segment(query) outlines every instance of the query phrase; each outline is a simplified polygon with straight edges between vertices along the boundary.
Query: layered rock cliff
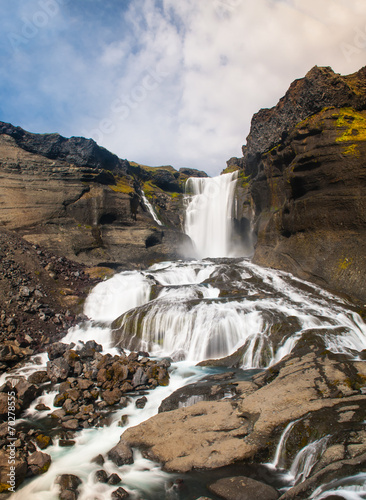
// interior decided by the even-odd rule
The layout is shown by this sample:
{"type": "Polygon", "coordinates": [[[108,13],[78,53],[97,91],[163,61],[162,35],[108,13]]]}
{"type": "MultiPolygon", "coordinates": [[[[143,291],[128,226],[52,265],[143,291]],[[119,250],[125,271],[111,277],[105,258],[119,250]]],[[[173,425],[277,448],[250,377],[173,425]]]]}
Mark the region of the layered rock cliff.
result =
{"type": "Polygon", "coordinates": [[[363,281],[366,268],[366,166],[365,162],[366,144],[366,67],[352,75],[344,76],[335,73],[329,68],[314,67],[305,77],[292,83],[287,93],[274,108],[261,110],[253,117],[247,143],[243,148],[243,159],[232,158],[228,163],[229,168],[241,168],[238,195],[237,221],[243,227],[251,221],[256,238],[254,261],[260,264],[287,270],[304,278],[313,279],[324,285],[365,301],[366,297],[363,281]]]}
{"type": "Polygon", "coordinates": [[[158,260],[180,256],[185,237],[181,233],[183,184],[190,175],[207,175],[201,172],[182,169],[179,173],[171,167],[150,168],[123,160],[96,144],[93,140],[75,137],[67,139],[57,134],[32,134],[12,125],[0,122],[0,175],[2,188],[0,194],[0,226],[16,231],[30,242],[78,262],[93,266],[102,264],[114,267],[146,266],[158,260]],[[158,214],[160,225],[153,217],[147,205],[149,199],[158,214]]]}

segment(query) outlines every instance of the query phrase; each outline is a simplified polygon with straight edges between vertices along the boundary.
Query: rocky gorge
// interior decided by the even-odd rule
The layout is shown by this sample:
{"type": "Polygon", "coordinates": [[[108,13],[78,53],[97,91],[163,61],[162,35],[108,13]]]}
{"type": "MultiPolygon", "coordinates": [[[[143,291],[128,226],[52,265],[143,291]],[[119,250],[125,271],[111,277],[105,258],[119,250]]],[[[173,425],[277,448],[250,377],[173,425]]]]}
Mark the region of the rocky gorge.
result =
{"type": "Polygon", "coordinates": [[[366,343],[364,274],[365,266],[365,146],[366,68],[350,76],[337,75],[329,68],[314,67],[303,79],[295,81],[276,107],[255,114],[242,158],[229,159],[225,177],[209,180],[204,172],[186,168],[149,167],[119,158],[87,139],[33,134],[3,122],[0,127],[1,319],[1,368],[0,407],[2,422],[0,429],[1,495],[17,498],[110,499],[282,499],[363,498],[365,480],[366,343]],[[192,235],[193,243],[187,234],[206,234],[216,251],[211,256],[192,235]],[[14,489],[7,478],[9,452],[14,460],[14,489]],[[214,217],[186,217],[198,208],[214,217]],[[228,207],[222,223],[218,223],[217,207],[228,207]],[[204,193],[212,180],[215,184],[215,198],[204,193]],[[9,426],[9,407],[17,422],[9,426]]]}

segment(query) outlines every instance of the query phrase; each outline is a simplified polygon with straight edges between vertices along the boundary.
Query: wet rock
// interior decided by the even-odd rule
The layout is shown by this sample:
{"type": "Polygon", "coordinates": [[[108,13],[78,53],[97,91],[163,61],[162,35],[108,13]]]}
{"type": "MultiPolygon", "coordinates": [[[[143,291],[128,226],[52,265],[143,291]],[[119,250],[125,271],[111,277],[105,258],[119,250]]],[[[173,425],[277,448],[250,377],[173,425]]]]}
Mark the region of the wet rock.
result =
{"type": "Polygon", "coordinates": [[[77,476],[70,474],[63,474],[56,479],[56,483],[60,485],[60,491],[59,498],[62,500],[75,500],[78,496],[78,488],[82,483],[81,479],[77,476]]]}
{"type": "Polygon", "coordinates": [[[107,456],[111,460],[118,466],[121,466],[127,464],[133,464],[133,456],[132,451],[129,445],[122,440],[120,442],[108,452],[107,456]]]}
{"type": "Polygon", "coordinates": [[[47,374],[47,371],[41,370],[43,371],[39,371],[35,372],[28,377],[28,382],[32,384],[40,385],[44,383],[49,381],[49,378],[47,374]]]}
{"type": "Polygon", "coordinates": [[[68,344],[64,344],[59,342],[58,343],[54,343],[50,345],[47,349],[48,356],[50,361],[51,361],[62,356],[70,347],[68,344]]]}
{"type": "Polygon", "coordinates": [[[276,500],[279,498],[279,494],[275,489],[270,486],[247,477],[241,476],[221,479],[214,483],[208,486],[209,491],[217,495],[226,500],[276,500]]]}
{"type": "Polygon", "coordinates": [[[147,399],[144,395],[143,397],[136,400],[135,405],[136,407],[141,409],[144,408],[147,402],[147,399]]]}
{"type": "Polygon", "coordinates": [[[63,421],[62,424],[62,428],[69,430],[76,430],[79,428],[79,424],[77,419],[69,419],[71,420],[63,421]]]}
{"type": "Polygon", "coordinates": [[[143,369],[144,368],[139,367],[135,373],[132,380],[132,386],[135,388],[139,386],[144,385],[148,382],[148,377],[143,369]]]}
{"type": "Polygon", "coordinates": [[[104,461],[104,457],[100,454],[98,456],[94,457],[91,461],[91,462],[96,463],[96,464],[101,466],[104,465],[105,459],[104,461]]]}
{"type": "Polygon", "coordinates": [[[121,479],[119,475],[115,473],[114,473],[110,475],[107,482],[110,485],[116,485],[120,483],[121,481],[121,479]]]}
{"type": "Polygon", "coordinates": [[[43,434],[38,434],[35,440],[37,445],[41,450],[45,449],[49,446],[53,444],[52,439],[51,437],[43,434]]]}
{"type": "Polygon", "coordinates": [[[51,408],[47,406],[43,403],[40,403],[35,406],[35,410],[40,411],[49,411],[50,409],[51,408]]]}
{"type": "Polygon", "coordinates": [[[51,464],[51,459],[50,455],[37,451],[29,456],[27,461],[28,465],[28,473],[32,476],[36,476],[45,473],[49,468],[51,464]]]}
{"type": "Polygon", "coordinates": [[[112,389],[114,390],[107,391],[103,391],[101,395],[102,399],[110,406],[118,403],[120,400],[122,396],[122,391],[117,388],[112,389]]]}
{"type": "Polygon", "coordinates": [[[114,500],[122,500],[129,499],[130,497],[129,493],[121,487],[118,488],[118,489],[112,492],[111,499],[114,500]]]}
{"type": "Polygon", "coordinates": [[[106,483],[107,483],[108,479],[108,475],[106,471],[102,469],[95,472],[95,478],[97,482],[106,483]]]}
{"type": "Polygon", "coordinates": [[[62,447],[70,447],[75,445],[75,441],[74,440],[66,439],[60,439],[59,442],[59,446],[62,447]]]}
{"type": "Polygon", "coordinates": [[[41,395],[42,391],[39,387],[26,381],[24,378],[15,385],[15,389],[17,393],[17,397],[20,402],[22,409],[27,408],[32,401],[41,395]]]}
{"type": "Polygon", "coordinates": [[[52,361],[47,362],[47,374],[50,379],[54,384],[60,381],[66,380],[70,372],[70,366],[64,358],[57,358],[52,361]]]}

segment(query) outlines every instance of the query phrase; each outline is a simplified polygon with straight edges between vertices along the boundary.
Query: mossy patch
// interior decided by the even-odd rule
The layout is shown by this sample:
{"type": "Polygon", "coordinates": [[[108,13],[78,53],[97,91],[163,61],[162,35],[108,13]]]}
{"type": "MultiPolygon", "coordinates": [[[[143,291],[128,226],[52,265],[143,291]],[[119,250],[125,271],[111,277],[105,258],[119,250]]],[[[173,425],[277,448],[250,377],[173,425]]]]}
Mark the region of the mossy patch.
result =
{"type": "Polygon", "coordinates": [[[116,184],[114,185],[109,185],[110,189],[111,189],[116,192],[127,194],[135,190],[133,188],[130,184],[127,178],[125,177],[115,177],[116,184]]]}
{"type": "Polygon", "coordinates": [[[341,135],[337,137],[336,142],[353,142],[366,141],[366,116],[362,113],[355,110],[351,108],[342,108],[339,113],[332,116],[337,117],[336,127],[340,129],[343,129],[341,135]]]}
{"type": "Polygon", "coordinates": [[[339,269],[346,270],[353,262],[353,258],[349,258],[345,257],[344,259],[340,259],[338,266],[339,266],[339,269]]]}
{"type": "Polygon", "coordinates": [[[360,153],[356,144],[351,144],[351,145],[347,147],[343,150],[343,154],[345,155],[349,155],[353,156],[360,157],[360,153]]]}

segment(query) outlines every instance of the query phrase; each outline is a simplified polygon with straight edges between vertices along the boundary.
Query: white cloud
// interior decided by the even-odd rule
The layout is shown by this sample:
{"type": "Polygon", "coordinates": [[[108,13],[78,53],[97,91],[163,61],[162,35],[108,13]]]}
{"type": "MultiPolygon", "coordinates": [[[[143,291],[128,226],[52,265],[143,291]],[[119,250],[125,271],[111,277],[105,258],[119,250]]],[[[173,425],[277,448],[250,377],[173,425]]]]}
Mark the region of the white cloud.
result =
{"type": "Polygon", "coordinates": [[[73,16],[68,18],[66,8],[55,19],[47,29],[54,36],[51,53],[30,53],[16,56],[23,65],[17,64],[13,79],[24,89],[32,64],[39,64],[38,81],[24,93],[33,95],[32,99],[48,99],[59,112],[57,122],[51,115],[42,117],[51,132],[54,122],[65,135],[93,135],[101,144],[122,157],[153,165],[170,163],[176,167],[189,166],[206,169],[217,174],[225,165],[225,161],[233,155],[239,156],[249,128],[252,115],[262,107],[272,107],[282,97],[294,79],[303,77],[314,65],[329,65],[337,72],[344,74],[352,73],[364,65],[366,46],[366,3],[362,0],[228,0],[187,0],[180,2],[173,0],[132,0],[128,9],[121,11],[116,2],[116,21],[112,33],[108,26],[93,38],[73,16]],[[80,29],[80,44],[74,34],[80,29]],[[362,47],[362,32],[365,39],[362,47]]]}

